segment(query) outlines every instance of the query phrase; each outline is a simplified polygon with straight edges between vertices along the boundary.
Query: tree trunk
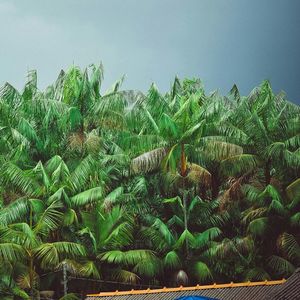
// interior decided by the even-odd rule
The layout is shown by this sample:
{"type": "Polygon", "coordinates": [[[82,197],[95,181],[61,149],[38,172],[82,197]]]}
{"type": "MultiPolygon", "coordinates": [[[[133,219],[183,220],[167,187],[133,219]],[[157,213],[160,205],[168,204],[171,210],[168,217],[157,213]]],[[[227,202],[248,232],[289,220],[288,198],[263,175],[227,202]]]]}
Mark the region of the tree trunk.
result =
{"type": "Polygon", "coordinates": [[[270,184],[271,180],[270,170],[271,168],[271,161],[269,160],[268,159],[265,165],[264,176],[265,174],[265,180],[266,186],[270,184]]]}
{"type": "Polygon", "coordinates": [[[34,300],[34,288],[33,284],[34,286],[33,271],[33,255],[30,251],[29,256],[30,254],[29,265],[29,276],[30,292],[30,296],[31,300],[34,300]]]}
{"type": "MultiPolygon", "coordinates": [[[[35,299],[34,298],[34,289],[33,284],[34,286],[34,280],[33,275],[34,277],[33,270],[33,254],[30,250],[28,251],[29,255],[29,278],[30,290],[30,294],[31,300],[35,299]]],[[[31,229],[32,229],[33,223],[33,214],[32,207],[30,204],[30,217],[29,224],[31,229]]]]}
{"type": "MultiPolygon", "coordinates": [[[[187,210],[187,197],[185,189],[185,178],[182,179],[183,201],[183,207],[184,223],[184,227],[186,231],[188,229],[187,210]]],[[[180,174],[183,178],[184,177],[187,175],[187,168],[185,152],[184,144],[182,142],[181,145],[181,153],[180,170],[180,174]]],[[[188,241],[185,241],[186,253],[187,259],[189,255],[189,248],[188,241]]]]}
{"type": "Polygon", "coordinates": [[[181,143],[181,156],[180,171],[180,175],[183,177],[185,177],[187,172],[187,166],[186,161],[185,150],[184,145],[185,144],[181,143]]]}
{"type": "MultiPolygon", "coordinates": [[[[187,197],[185,189],[183,192],[183,205],[184,221],[184,226],[185,230],[188,230],[188,226],[187,213],[187,197]]],[[[186,248],[186,256],[188,259],[189,255],[189,247],[188,242],[187,240],[185,244],[186,248]]]]}
{"type": "Polygon", "coordinates": [[[66,296],[68,292],[67,281],[68,283],[67,275],[66,262],[63,262],[63,288],[64,296],[66,296]]]}
{"type": "Polygon", "coordinates": [[[217,198],[219,193],[219,180],[217,175],[215,173],[212,177],[212,182],[211,180],[212,186],[212,200],[217,198]]]}

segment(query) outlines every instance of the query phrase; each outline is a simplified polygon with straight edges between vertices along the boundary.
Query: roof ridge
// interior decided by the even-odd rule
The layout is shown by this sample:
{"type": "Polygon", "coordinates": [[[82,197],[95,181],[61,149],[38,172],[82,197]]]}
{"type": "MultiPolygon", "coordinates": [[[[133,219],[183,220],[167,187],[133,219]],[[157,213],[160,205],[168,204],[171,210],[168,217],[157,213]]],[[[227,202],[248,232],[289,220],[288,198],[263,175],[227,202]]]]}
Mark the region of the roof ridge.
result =
{"type": "Polygon", "coordinates": [[[240,283],[232,283],[234,282],[223,284],[217,284],[215,283],[211,285],[199,285],[188,287],[179,286],[181,287],[167,288],[165,287],[161,289],[151,289],[149,288],[145,290],[135,290],[133,289],[129,291],[119,291],[117,290],[113,292],[101,292],[97,294],[88,294],[87,297],[116,296],[146,294],[161,293],[172,292],[187,291],[200,290],[220,288],[224,288],[247,287],[253,286],[272,285],[277,285],[286,282],[286,280],[287,279],[277,280],[272,281],[264,280],[266,281],[252,282],[251,281],[240,283]]]}

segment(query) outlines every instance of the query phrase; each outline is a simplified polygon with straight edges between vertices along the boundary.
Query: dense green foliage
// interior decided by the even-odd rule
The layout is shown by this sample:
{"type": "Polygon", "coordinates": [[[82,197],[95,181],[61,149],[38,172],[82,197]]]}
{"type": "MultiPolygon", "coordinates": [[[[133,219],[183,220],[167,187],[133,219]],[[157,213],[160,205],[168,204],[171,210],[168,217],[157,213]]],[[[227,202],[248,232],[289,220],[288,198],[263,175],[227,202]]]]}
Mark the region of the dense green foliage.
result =
{"type": "Polygon", "coordinates": [[[175,80],[170,91],[163,96],[153,84],[145,96],[142,92],[121,90],[122,78],[104,93],[100,92],[103,73],[102,67],[93,65],[83,71],[76,67],[61,73],[55,83],[42,92],[38,89],[36,72],[29,72],[24,90],[19,92],[7,82],[0,91],[0,189],[1,193],[0,228],[0,283],[1,299],[15,295],[25,299],[43,289],[61,289],[61,273],[57,272],[65,263],[69,275],[106,280],[167,286],[185,283],[188,279],[188,284],[273,279],[289,276],[300,263],[300,108],[285,100],[283,93],[275,95],[266,80],[247,97],[241,96],[235,85],[226,97],[216,93],[206,94],[199,79],[175,80]]]}

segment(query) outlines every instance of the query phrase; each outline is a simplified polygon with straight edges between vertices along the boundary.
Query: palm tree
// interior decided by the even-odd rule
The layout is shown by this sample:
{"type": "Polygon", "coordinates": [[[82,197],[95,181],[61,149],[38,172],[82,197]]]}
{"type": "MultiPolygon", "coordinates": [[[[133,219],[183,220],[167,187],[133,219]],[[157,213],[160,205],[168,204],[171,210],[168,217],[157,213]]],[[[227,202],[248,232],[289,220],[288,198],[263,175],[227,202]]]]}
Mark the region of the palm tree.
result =
{"type": "Polygon", "coordinates": [[[253,90],[247,98],[243,98],[237,103],[236,108],[228,118],[228,122],[223,127],[221,131],[230,137],[237,138],[241,141],[238,143],[245,147],[249,153],[256,156],[259,161],[262,168],[265,184],[268,185],[273,177],[281,178],[289,175],[288,179],[294,179],[299,169],[299,159],[298,150],[300,145],[299,128],[299,107],[285,100],[282,94],[274,95],[271,89],[269,82],[265,81],[260,87],[253,90]],[[288,175],[285,171],[283,176],[282,169],[288,169],[288,175]]]}
{"type": "MultiPolygon", "coordinates": [[[[300,120],[299,107],[287,101],[282,93],[275,95],[268,82],[264,82],[246,97],[240,95],[238,88],[234,85],[227,97],[215,92],[206,95],[200,79],[175,79],[169,92],[163,95],[153,83],[146,94],[139,91],[122,89],[123,77],[102,93],[103,65],[92,65],[83,70],[75,66],[66,71],[61,71],[56,81],[43,91],[38,89],[36,71],[29,71],[23,91],[19,91],[7,83],[0,90],[0,276],[0,292],[2,298],[10,299],[14,296],[26,299],[35,297],[44,285],[51,290],[61,278],[60,270],[64,269],[73,276],[122,282],[134,286],[138,284],[156,285],[197,283],[260,280],[289,276],[300,263],[299,215],[300,187],[300,120]]],[[[75,285],[71,281],[69,291],[75,291],[75,285]]],[[[77,297],[71,293],[65,299],[77,297]]]]}
{"type": "MultiPolygon", "coordinates": [[[[22,289],[30,291],[31,298],[35,299],[39,281],[39,276],[37,272],[37,267],[46,270],[53,270],[58,267],[62,260],[69,258],[78,259],[85,256],[85,250],[83,246],[75,243],[65,241],[49,242],[45,242],[44,237],[47,232],[57,229],[58,221],[62,215],[53,204],[43,212],[34,211],[34,215],[30,222],[30,226],[26,223],[14,223],[1,226],[0,232],[1,234],[0,244],[1,252],[1,259],[3,266],[7,266],[11,272],[6,271],[6,275],[10,283],[7,288],[7,293],[11,293],[28,299],[27,295],[22,289]],[[34,219],[37,220],[34,226],[32,220],[34,219]]],[[[33,211],[39,203],[36,201],[31,201],[31,216],[33,211]]],[[[9,214],[13,215],[14,211],[6,210],[6,218],[8,218],[9,214]]]]}

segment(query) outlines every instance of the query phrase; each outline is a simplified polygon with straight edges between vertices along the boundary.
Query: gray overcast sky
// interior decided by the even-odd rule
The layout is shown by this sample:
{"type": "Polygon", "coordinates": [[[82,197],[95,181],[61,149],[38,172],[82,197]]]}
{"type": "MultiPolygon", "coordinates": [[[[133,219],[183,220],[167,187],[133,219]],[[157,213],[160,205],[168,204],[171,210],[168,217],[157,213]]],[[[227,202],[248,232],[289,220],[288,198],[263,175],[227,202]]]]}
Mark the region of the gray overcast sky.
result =
{"type": "Polygon", "coordinates": [[[105,88],[126,73],[125,88],[147,90],[151,82],[155,82],[162,91],[169,89],[171,82],[176,74],[182,77],[201,77],[208,92],[217,88],[223,93],[227,93],[233,83],[237,84],[243,94],[248,94],[250,90],[264,79],[270,79],[275,91],[285,90],[289,100],[300,104],[300,0],[104,0],[50,0],[14,0],[0,0],[0,84],[8,81],[19,88],[23,86],[27,69],[37,69],[39,76],[39,87],[43,88],[54,81],[60,69],[69,67],[73,62],[82,67],[94,62],[103,62],[105,71],[105,88]]]}

